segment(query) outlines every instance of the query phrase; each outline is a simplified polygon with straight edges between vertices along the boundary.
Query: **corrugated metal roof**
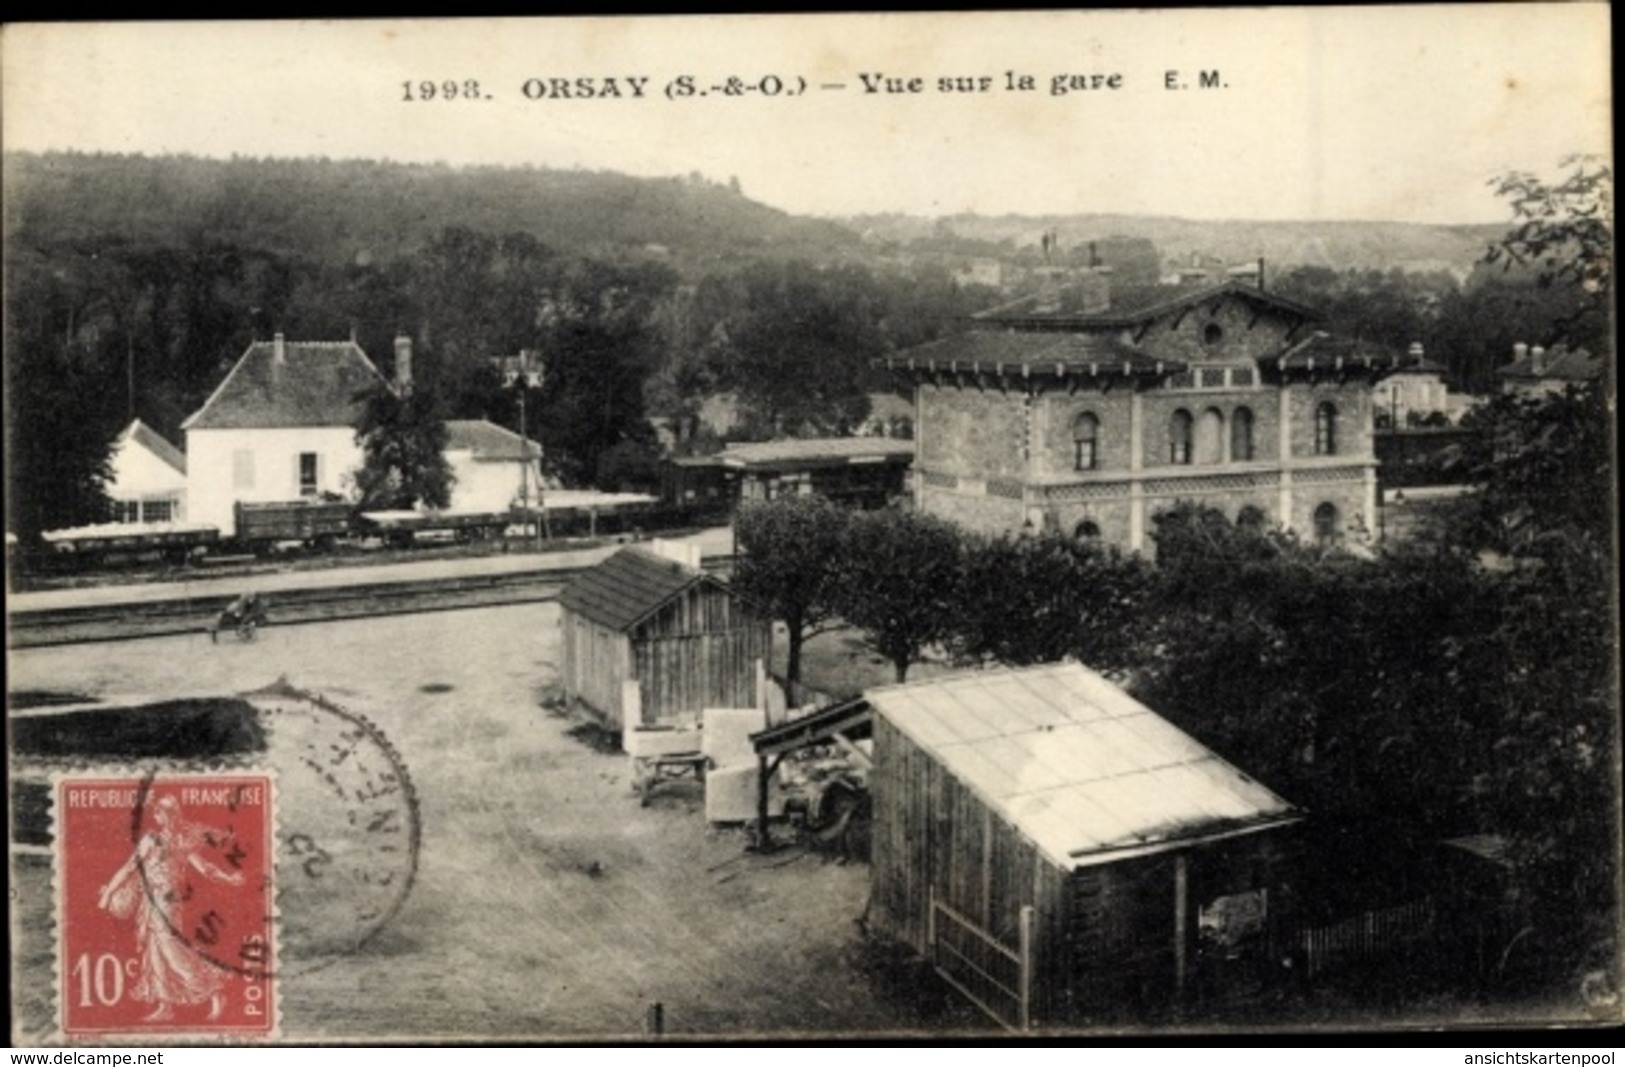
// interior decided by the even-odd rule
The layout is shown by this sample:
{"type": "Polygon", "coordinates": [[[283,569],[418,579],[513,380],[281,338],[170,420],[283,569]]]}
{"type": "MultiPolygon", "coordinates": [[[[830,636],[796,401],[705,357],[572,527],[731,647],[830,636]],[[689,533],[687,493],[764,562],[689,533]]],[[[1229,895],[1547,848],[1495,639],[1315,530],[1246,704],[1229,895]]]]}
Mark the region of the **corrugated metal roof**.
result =
{"type": "Polygon", "coordinates": [[[245,429],[352,426],[357,422],[363,394],[385,384],[384,378],[355,342],[253,342],[252,343],[206,403],[183,423],[182,429],[245,429]]]}
{"type": "Polygon", "coordinates": [[[1286,823],[1301,817],[1299,811],[1101,676],[1075,663],[1021,669],[977,672],[870,690],[865,694],[876,710],[1059,864],[1073,868],[1286,823]]]}
{"type": "Polygon", "coordinates": [[[596,566],[576,576],[565,588],[559,600],[563,609],[620,632],[628,631],[695,584],[708,583],[725,588],[719,580],[703,572],[691,569],[636,545],[623,549],[596,566]]]}

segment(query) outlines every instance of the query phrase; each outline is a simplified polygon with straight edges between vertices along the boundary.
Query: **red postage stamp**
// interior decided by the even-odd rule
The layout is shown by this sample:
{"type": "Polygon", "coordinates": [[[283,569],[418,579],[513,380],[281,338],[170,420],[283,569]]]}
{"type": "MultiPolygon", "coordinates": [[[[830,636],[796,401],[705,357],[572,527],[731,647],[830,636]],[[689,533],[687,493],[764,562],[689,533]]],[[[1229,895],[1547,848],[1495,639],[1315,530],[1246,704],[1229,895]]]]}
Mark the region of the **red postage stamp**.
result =
{"type": "Polygon", "coordinates": [[[276,997],[273,777],[262,772],[151,776],[86,775],[57,778],[54,791],[58,920],[58,997],[60,1026],[67,1038],[112,1035],[265,1037],[274,1035],[279,1006],[276,997]]]}

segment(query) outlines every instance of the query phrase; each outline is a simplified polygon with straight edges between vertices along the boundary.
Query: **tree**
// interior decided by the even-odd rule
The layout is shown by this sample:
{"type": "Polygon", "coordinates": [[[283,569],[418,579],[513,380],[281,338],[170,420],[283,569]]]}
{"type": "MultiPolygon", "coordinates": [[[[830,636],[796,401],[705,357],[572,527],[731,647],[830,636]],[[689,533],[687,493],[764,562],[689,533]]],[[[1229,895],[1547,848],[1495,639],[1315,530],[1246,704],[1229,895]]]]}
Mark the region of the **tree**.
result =
{"type": "Polygon", "coordinates": [[[1484,578],[1493,584],[1499,610],[1474,642],[1481,648],[1482,678],[1474,699],[1494,717],[1496,732],[1480,788],[1486,826],[1506,837],[1516,877],[1535,908],[1539,942],[1551,958],[1588,961],[1613,957],[1618,937],[1618,659],[1612,593],[1616,588],[1614,484],[1609,439],[1611,421],[1600,385],[1533,400],[1505,397],[1473,414],[1480,431],[1474,471],[1478,486],[1446,527],[1447,536],[1470,551],[1491,553],[1502,564],[1484,578]]]}
{"type": "Polygon", "coordinates": [[[447,508],[455,479],[445,455],[448,434],[432,389],[410,389],[404,397],[388,386],[381,385],[366,395],[355,438],[365,454],[362,467],[355,476],[361,505],[379,509],[408,509],[421,505],[432,508],[447,508]]]}
{"type": "Polygon", "coordinates": [[[974,663],[986,660],[1012,665],[1054,662],[1070,655],[1101,671],[1121,672],[1135,660],[1149,574],[1143,560],[1123,557],[1115,550],[1054,533],[1038,537],[1005,536],[973,539],[967,546],[960,601],[956,608],[957,629],[953,642],[956,658],[974,663]]]}
{"type": "Polygon", "coordinates": [[[891,509],[855,513],[843,539],[835,603],[841,616],[863,632],[867,645],[894,664],[897,682],[905,681],[908,669],[927,646],[950,639],[959,623],[955,613],[963,570],[964,539],[957,526],[936,517],[891,509]]]}
{"type": "Polygon", "coordinates": [[[840,557],[851,514],[821,496],[788,496],[743,507],[735,518],[735,534],[741,555],[732,582],[742,594],[756,601],[785,623],[788,635],[786,678],[792,691],[800,680],[802,651],[805,640],[836,625],[836,584],[840,574],[840,557]]]}
{"type": "Polygon", "coordinates": [[[1602,389],[1595,385],[1535,399],[1504,395],[1468,413],[1462,424],[1473,431],[1461,460],[1478,491],[1465,498],[1451,516],[1448,538],[1466,548],[1517,558],[1551,559],[1554,554],[1600,555],[1608,550],[1614,514],[1614,471],[1610,440],[1611,421],[1602,389]]]}
{"type": "Polygon", "coordinates": [[[732,358],[731,375],[765,435],[847,433],[869,414],[868,390],[875,377],[869,362],[883,351],[874,281],[865,269],[852,267],[824,271],[797,261],[784,266],[762,265],[753,269],[746,281],[749,308],[728,327],[728,353],[732,358]]]}
{"type": "Polygon", "coordinates": [[[5,248],[6,313],[3,317],[7,529],[27,539],[44,530],[106,521],[109,504],[104,488],[111,475],[110,450],[126,412],[124,371],[97,342],[97,325],[87,318],[87,292],[77,271],[53,268],[47,259],[8,241],[5,248]]]}
{"type": "Polygon", "coordinates": [[[1498,620],[1499,603],[1465,554],[1437,551],[1431,546],[1369,560],[1307,544],[1277,531],[1230,522],[1214,509],[1184,504],[1155,519],[1158,554],[1151,614],[1156,622],[1134,685],[1137,696],[1331,825],[1359,825],[1363,837],[1388,833],[1397,841],[1478,829],[1471,821],[1474,774],[1493,738],[1474,687],[1491,669],[1481,638],[1498,620]]]}
{"type": "Polygon", "coordinates": [[[1613,178],[1611,165],[1595,156],[1573,155],[1560,162],[1568,173],[1554,184],[1525,171],[1510,172],[1489,181],[1497,194],[1507,200],[1514,216],[1514,228],[1486,252],[1485,262],[1533,269],[1542,287],[1574,287],[1587,296],[1582,315],[1605,315],[1612,307],[1612,276],[1613,178]]]}
{"type": "Polygon", "coordinates": [[[546,369],[537,427],[551,462],[571,485],[589,483],[598,474],[600,457],[626,442],[653,449],[655,434],[645,416],[644,385],[658,363],[659,337],[652,324],[655,307],[676,287],[676,275],[660,264],[614,265],[583,259],[557,263],[542,294],[534,347],[542,351],[546,369]]]}

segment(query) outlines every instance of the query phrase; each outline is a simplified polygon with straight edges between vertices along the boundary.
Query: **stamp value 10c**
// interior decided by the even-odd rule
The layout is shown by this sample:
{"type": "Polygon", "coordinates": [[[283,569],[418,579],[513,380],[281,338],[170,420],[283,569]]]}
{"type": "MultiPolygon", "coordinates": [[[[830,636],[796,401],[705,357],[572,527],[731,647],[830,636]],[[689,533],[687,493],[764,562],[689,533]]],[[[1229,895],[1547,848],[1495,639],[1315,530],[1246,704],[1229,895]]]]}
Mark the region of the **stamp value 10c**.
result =
{"type": "Polygon", "coordinates": [[[170,1039],[192,1035],[252,1040],[275,1034],[277,1016],[274,861],[275,819],[272,776],[263,772],[148,776],[89,775],[57,777],[54,788],[59,1020],[65,1038],[148,1035],[170,1039]]]}

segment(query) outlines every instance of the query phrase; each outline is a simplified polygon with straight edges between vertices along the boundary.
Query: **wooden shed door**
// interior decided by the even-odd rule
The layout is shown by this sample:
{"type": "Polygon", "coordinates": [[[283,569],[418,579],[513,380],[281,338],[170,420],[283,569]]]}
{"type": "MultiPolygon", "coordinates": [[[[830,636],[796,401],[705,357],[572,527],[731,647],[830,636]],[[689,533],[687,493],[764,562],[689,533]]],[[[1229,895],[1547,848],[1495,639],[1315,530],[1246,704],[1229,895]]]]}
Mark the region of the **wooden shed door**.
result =
{"type": "Polygon", "coordinates": [[[1015,945],[1005,943],[940,900],[932,890],[928,939],[930,955],[937,973],[1006,1028],[1020,1031],[1030,1029],[1032,1022],[1032,937],[1034,908],[1023,905],[1017,920],[1018,937],[1015,945]]]}
{"type": "Polygon", "coordinates": [[[1175,872],[1171,858],[1164,856],[1081,869],[1069,878],[1068,950],[1071,961],[1070,985],[1077,1022],[1100,1012],[1127,1009],[1139,1015],[1170,1006],[1176,994],[1175,922],[1176,902],[1175,872]]]}

